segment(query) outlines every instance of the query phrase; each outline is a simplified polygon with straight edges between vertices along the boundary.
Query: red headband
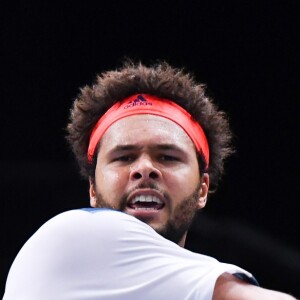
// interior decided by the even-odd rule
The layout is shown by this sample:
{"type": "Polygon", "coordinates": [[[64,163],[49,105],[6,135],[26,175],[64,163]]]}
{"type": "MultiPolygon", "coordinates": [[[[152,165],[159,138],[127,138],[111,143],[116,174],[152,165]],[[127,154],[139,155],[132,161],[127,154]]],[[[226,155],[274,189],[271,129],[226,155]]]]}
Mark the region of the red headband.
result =
{"type": "Polygon", "coordinates": [[[209,146],[204,132],[200,125],[192,117],[186,110],[172,101],[145,94],[136,94],[114,104],[97,122],[91,134],[88,149],[88,161],[91,162],[98,143],[108,128],[115,122],[125,117],[140,114],[148,114],[160,116],[168,119],[174,122],[184,129],[184,130],[194,143],[198,152],[202,153],[208,168],[209,158],[209,146]]]}

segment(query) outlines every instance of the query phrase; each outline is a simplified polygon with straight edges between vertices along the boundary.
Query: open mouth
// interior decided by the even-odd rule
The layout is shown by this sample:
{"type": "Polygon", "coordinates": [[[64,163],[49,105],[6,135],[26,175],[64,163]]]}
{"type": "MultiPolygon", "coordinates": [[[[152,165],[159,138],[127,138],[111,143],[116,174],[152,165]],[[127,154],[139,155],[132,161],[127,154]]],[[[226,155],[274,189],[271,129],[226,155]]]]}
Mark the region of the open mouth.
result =
{"type": "Polygon", "coordinates": [[[128,208],[136,210],[136,211],[140,211],[144,210],[149,211],[156,211],[162,209],[164,206],[165,205],[162,200],[157,197],[153,195],[137,195],[128,202],[127,205],[128,208]]]}

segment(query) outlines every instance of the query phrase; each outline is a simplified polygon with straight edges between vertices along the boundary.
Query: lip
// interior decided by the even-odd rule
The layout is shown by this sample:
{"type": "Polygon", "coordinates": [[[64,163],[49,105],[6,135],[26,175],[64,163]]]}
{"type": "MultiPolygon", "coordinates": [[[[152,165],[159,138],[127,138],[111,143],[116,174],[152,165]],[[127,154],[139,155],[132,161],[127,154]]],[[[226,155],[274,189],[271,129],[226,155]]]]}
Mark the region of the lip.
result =
{"type": "Polygon", "coordinates": [[[147,196],[148,195],[154,196],[160,199],[163,203],[163,207],[159,209],[139,209],[138,210],[131,208],[127,205],[126,207],[126,211],[130,214],[136,217],[141,218],[147,218],[151,217],[160,213],[164,210],[166,204],[166,200],[164,196],[158,191],[153,189],[147,189],[149,188],[145,189],[139,189],[134,191],[129,195],[128,199],[127,204],[135,198],[135,197],[143,195],[147,196]]]}

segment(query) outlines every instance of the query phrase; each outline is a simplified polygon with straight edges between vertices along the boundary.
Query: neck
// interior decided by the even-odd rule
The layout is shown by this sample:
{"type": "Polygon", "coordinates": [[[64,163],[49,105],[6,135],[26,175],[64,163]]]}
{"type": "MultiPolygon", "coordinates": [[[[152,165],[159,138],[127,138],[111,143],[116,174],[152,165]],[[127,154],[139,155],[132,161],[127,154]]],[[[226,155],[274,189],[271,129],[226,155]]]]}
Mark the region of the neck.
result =
{"type": "Polygon", "coordinates": [[[185,233],[182,238],[177,244],[181,247],[184,248],[185,246],[186,239],[187,233],[185,233]]]}

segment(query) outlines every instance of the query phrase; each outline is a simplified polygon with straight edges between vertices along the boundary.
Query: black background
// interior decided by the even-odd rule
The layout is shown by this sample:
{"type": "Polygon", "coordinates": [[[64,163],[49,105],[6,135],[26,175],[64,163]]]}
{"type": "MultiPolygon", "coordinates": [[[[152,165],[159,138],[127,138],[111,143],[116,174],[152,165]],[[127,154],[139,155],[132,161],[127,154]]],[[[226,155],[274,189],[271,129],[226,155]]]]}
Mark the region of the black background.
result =
{"type": "Polygon", "coordinates": [[[196,79],[207,84],[209,92],[221,109],[228,113],[235,136],[236,154],[226,163],[226,172],[218,192],[211,197],[207,206],[195,223],[189,235],[187,245],[189,249],[213,256],[222,261],[237,264],[253,273],[263,286],[300,296],[299,196],[298,153],[299,90],[298,86],[299,54],[299,1],[194,1],[119,1],[87,3],[41,1],[36,3],[23,1],[2,5],[1,14],[1,148],[1,203],[1,285],[3,289],[10,265],[22,245],[45,221],[58,213],[69,209],[89,206],[87,183],[82,180],[64,139],[64,131],[72,102],[83,85],[92,83],[97,73],[120,66],[125,56],[148,64],[160,59],[193,72],[196,79]]]}

